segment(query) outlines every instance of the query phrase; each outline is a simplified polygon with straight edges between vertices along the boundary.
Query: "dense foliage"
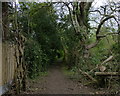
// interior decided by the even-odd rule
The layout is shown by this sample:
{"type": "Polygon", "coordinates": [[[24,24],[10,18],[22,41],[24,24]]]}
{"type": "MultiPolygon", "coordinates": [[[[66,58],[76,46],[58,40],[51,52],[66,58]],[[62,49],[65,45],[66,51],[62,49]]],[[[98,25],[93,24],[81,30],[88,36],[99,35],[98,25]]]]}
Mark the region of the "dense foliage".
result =
{"type": "Polygon", "coordinates": [[[34,78],[40,75],[42,73],[40,72],[44,72],[47,71],[48,63],[49,63],[49,59],[45,53],[44,54],[39,43],[35,41],[34,42],[31,38],[31,40],[27,41],[25,45],[25,59],[27,66],[28,71],[28,75],[30,78],[34,78]]]}
{"type": "Polygon", "coordinates": [[[48,66],[53,64],[55,62],[56,58],[55,58],[57,54],[57,50],[63,49],[62,48],[60,38],[58,34],[57,33],[57,24],[56,19],[57,21],[57,16],[52,4],[50,3],[20,3],[20,10],[22,10],[18,13],[20,14],[19,19],[21,23],[22,29],[22,31],[27,40],[26,39],[25,50],[25,62],[27,66],[28,70],[28,76],[31,78],[38,77],[36,76],[40,75],[40,72],[44,72],[47,71],[48,66]]]}
{"type": "MultiPolygon", "coordinates": [[[[25,50],[24,54],[28,77],[33,78],[39,76],[43,72],[47,71],[48,68],[56,63],[57,59],[62,58],[61,61],[64,61],[68,69],[71,71],[81,79],[87,80],[89,77],[89,80],[95,81],[99,80],[95,74],[95,72],[120,72],[120,48],[119,50],[120,42],[119,36],[120,32],[118,15],[119,14],[117,9],[119,5],[117,3],[113,2],[107,5],[104,5],[98,8],[93,7],[91,2],[84,2],[86,3],[80,2],[48,3],[30,3],[20,2],[17,6],[13,7],[11,13],[9,17],[10,23],[10,30],[12,30],[9,37],[14,37],[15,27],[19,33],[26,38],[25,46],[25,50]],[[12,18],[16,18],[16,22],[14,19],[12,18]]],[[[118,78],[115,80],[118,81],[118,78]]]]}

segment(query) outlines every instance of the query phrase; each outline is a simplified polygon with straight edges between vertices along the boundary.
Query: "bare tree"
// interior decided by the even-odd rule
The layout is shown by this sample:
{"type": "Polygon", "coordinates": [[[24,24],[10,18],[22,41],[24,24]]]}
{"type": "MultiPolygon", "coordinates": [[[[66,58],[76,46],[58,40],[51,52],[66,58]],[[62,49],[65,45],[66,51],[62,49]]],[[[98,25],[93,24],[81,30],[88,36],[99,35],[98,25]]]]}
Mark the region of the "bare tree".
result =
{"type": "MultiPolygon", "coordinates": [[[[79,36],[80,40],[80,43],[79,44],[83,47],[82,50],[83,48],[84,57],[87,58],[89,57],[89,51],[90,49],[95,47],[100,41],[103,38],[109,35],[119,34],[117,33],[111,33],[111,32],[104,35],[100,35],[100,33],[101,27],[106,23],[104,22],[111,20],[109,19],[114,19],[116,23],[117,22],[118,24],[118,21],[116,17],[116,10],[118,10],[117,5],[116,7],[117,3],[113,2],[112,2],[108,5],[101,6],[101,8],[99,9],[94,9],[96,10],[92,9],[91,11],[91,6],[93,2],[95,0],[92,0],[92,2],[71,2],[67,3],[69,2],[64,2],[64,5],[67,6],[68,10],[69,10],[69,14],[71,18],[72,24],[74,28],[76,36],[79,36]],[[98,25],[96,28],[96,33],[95,31],[96,37],[96,41],[94,43],[90,44],[88,42],[89,33],[90,35],[89,31],[91,28],[89,24],[90,19],[89,18],[89,14],[95,13],[100,14],[101,19],[99,20],[98,25]]],[[[93,20],[96,22],[98,21],[93,20]]]]}

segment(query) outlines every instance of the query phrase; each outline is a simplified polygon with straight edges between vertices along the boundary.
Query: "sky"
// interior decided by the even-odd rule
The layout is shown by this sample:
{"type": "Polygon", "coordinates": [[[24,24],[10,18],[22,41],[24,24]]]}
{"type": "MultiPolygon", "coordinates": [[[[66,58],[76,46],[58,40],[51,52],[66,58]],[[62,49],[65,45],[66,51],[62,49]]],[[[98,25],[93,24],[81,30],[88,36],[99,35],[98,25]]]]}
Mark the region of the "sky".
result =
{"type": "MultiPolygon", "coordinates": [[[[60,1],[64,2],[62,1],[66,2],[70,2],[71,1],[71,2],[78,1],[88,1],[89,2],[93,0],[14,0],[17,2],[20,1],[24,1],[25,2],[26,1],[35,2],[39,1],[37,2],[45,2],[49,1],[50,3],[50,1],[55,2],[60,2],[60,1]]],[[[96,4],[95,7],[96,5],[96,7],[101,5],[108,1],[114,1],[112,0],[94,0],[96,4]]],[[[120,1],[120,0],[114,0],[116,1],[120,1]]]]}
{"type": "Polygon", "coordinates": [[[105,4],[107,1],[108,0],[95,0],[92,5],[95,7],[100,7],[100,6],[105,4]]]}
{"type": "MultiPolygon", "coordinates": [[[[71,2],[74,2],[74,1],[87,1],[87,2],[91,2],[92,0],[13,0],[14,1],[18,2],[19,1],[20,2],[21,1],[21,2],[26,2],[26,1],[29,1],[29,2],[48,2],[49,1],[49,2],[52,1],[52,2],[59,2],[62,1],[62,2],[70,2],[71,1],[71,2]]],[[[120,2],[120,0],[94,0],[93,5],[94,5],[94,7],[100,7],[101,5],[104,5],[106,3],[114,1],[114,2],[120,2]]],[[[6,0],[3,0],[3,1],[6,1],[6,0]]],[[[9,0],[7,0],[8,2],[9,0]]],[[[1,0],[0,0],[1,1],[1,0]]],[[[12,0],[11,1],[12,1],[12,0]]]]}

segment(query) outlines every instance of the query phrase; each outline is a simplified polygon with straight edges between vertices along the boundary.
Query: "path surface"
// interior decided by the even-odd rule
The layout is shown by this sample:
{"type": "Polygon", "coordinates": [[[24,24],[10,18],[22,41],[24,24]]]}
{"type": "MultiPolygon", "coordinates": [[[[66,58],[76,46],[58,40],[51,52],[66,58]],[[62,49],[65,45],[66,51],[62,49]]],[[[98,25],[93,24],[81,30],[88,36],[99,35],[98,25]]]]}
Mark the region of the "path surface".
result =
{"type": "Polygon", "coordinates": [[[92,90],[86,87],[79,83],[73,81],[67,78],[62,72],[60,68],[61,67],[53,67],[55,68],[51,68],[49,71],[47,76],[41,79],[41,78],[33,82],[34,81],[29,82],[28,87],[28,89],[26,93],[37,94],[92,94],[92,90]]]}

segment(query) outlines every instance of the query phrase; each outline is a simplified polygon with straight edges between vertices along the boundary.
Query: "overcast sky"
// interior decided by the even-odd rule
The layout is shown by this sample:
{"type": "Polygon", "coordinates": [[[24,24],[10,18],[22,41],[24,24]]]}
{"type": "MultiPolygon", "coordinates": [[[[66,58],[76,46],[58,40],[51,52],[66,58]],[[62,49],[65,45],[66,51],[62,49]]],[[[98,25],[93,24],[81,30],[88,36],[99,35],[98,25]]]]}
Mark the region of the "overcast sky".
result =
{"type": "MultiPolygon", "coordinates": [[[[47,1],[58,2],[62,1],[66,2],[69,1],[67,2],[72,1],[70,2],[79,1],[86,1],[86,0],[15,0],[17,3],[18,1],[21,2],[19,1],[26,2],[24,1],[37,2],[46,2],[47,1]]],[[[96,7],[99,6],[103,5],[104,3],[110,1],[108,2],[113,1],[120,1],[120,0],[94,0],[95,3],[96,1],[96,6],[95,4],[96,7]]],[[[87,1],[91,1],[92,0],[88,0],[87,1]]]]}
{"type": "Polygon", "coordinates": [[[106,0],[96,0],[93,2],[93,6],[97,7],[101,7],[100,6],[106,3],[106,0]]]}

